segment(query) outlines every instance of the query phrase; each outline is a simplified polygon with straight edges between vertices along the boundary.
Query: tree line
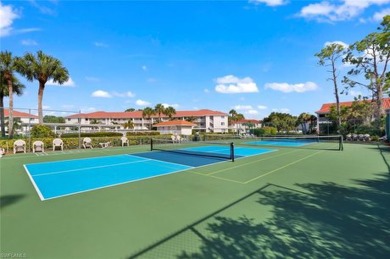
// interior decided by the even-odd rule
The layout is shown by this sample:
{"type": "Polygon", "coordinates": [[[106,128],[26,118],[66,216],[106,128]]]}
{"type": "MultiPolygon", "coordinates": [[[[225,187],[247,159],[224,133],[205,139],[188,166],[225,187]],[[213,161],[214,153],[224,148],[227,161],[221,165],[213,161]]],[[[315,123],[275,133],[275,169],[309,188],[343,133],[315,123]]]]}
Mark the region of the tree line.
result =
{"type": "MultiPolygon", "coordinates": [[[[168,116],[171,121],[172,118],[174,114],[175,116],[176,112],[175,108],[171,106],[165,107],[163,104],[159,103],[160,104],[156,104],[154,108],[150,107],[145,107],[144,109],[140,109],[137,111],[142,111],[142,118],[147,118],[150,122],[149,129],[152,129],[152,124],[151,120],[150,120],[153,115],[158,115],[158,122],[162,122],[161,118],[163,114],[164,115],[168,116]]],[[[134,126],[131,120],[130,120],[122,126],[126,128],[133,128],[134,126]]],[[[133,108],[132,108],[130,108],[125,110],[125,112],[132,112],[137,110],[133,108]]]]}
{"type": "Polygon", "coordinates": [[[361,40],[354,43],[348,46],[335,42],[325,46],[322,50],[314,55],[319,59],[318,64],[322,66],[326,67],[329,76],[328,80],[332,82],[336,103],[335,107],[332,107],[331,112],[328,116],[335,124],[336,131],[340,133],[347,133],[355,128],[357,122],[368,127],[371,127],[375,134],[380,134],[384,126],[384,118],[385,112],[383,108],[383,99],[385,94],[389,95],[390,85],[390,74],[388,66],[390,59],[390,15],[386,15],[383,19],[377,31],[369,34],[361,40]],[[361,96],[355,97],[355,104],[351,107],[341,107],[340,102],[340,94],[347,94],[357,87],[361,87],[368,90],[371,96],[361,96]],[[340,66],[352,67],[347,73],[340,78],[340,66]],[[340,84],[344,87],[340,89],[340,84]]]}
{"type": "Polygon", "coordinates": [[[7,51],[0,51],[0,58],[0,113],[2,135],[5,136],[4,105],[3,97],[8,96],[9,98],[9,105],[8,126],[9,138],[13,138],[14,132],[13,99],[13,93],[22,94],[23,90],[26,87],[20,83],[14,73],[18,73],[29,81],[38,81],[38,116],[39,124],[43,124],[43,118],[42,101],[46,83],[51,80],[55,83],[62,84],[69,80],[69,72],[62,64],[60,60],[56,58],[39,51],[36,54],[28,53],[21,57],[13,56],[11,52],[7,51]]]}

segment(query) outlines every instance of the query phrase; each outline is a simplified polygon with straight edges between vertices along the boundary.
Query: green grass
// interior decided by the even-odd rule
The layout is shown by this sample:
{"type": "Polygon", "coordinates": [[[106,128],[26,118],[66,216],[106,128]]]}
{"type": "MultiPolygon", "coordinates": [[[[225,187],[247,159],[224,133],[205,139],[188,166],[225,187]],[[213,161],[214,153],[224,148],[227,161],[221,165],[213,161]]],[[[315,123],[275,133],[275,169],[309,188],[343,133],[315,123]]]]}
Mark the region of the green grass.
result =
{"type": "Polygon", "coordinates": [[[50,153],[46,156],[37,156],[31,153],[25,154],[8,155],[0,159],[1,192],[1,253],[20,253],[28,258],[220,258],[384,258],[390,256],[389,240],[390,232],[390,147],[372,145],[345,144],[344,151],[309,149],[279,148],[278,152],[197,168],[183,172],[41,202],[22,165],[29,163],[147,151],[148,146],[88,150],[64,154],[60,152],[50,153]]]}

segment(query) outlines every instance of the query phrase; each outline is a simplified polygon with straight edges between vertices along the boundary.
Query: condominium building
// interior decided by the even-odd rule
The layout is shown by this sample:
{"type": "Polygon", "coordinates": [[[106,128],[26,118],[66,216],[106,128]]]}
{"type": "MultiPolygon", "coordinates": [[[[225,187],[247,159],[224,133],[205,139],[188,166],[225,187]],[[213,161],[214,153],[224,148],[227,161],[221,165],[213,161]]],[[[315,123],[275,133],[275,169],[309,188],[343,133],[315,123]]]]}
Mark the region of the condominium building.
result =
{"type": "Polygon", "coordinates": [[[185,120],[193,123],[196,125],[193,129],[205,132],[226,133],[228,132],[228,114],[223,112],[204,109],[199,110],[189,111],[176,111],[176,114],[172,115],[171,118],[163,114],[159,115],[155,114],[149,117],[143,116],[143,111],[121,112],[109,112],[101,111],[89,113],[80,113],[65,117],[66,123],[70,125],[81,124],[84,128],[88,125],[94,126],[95,124],[101,127],[105,126],[122,130],[125,128],[125,124],[130,122],[132,126],[131,129],[136,131],[143,130],[150,130],[154,124],[163,121],[167,121],[172,119],[179,120],[185,120]]]}
{"type": "MultiPolygon", "coordinates": [[[[317,129],[319,133],[327,133],[325,132],[321,132],[321,126],[325,126],[330,124],[332,123],[328,117],[327,116],[330,112],[332,106],[336,106],[336,103],[326,103],[321,106],[320,110],[316,111],[317,117],[317,129]]],[[[382,106],[385,111],[390,109],[390,98],[383,98],[382,101],[382,106]]],[[[352,106],[353,102],[354,101],[350,101],[346,102],[340,102],[340,106],[343,107],[348,107],[352,106]]]]}

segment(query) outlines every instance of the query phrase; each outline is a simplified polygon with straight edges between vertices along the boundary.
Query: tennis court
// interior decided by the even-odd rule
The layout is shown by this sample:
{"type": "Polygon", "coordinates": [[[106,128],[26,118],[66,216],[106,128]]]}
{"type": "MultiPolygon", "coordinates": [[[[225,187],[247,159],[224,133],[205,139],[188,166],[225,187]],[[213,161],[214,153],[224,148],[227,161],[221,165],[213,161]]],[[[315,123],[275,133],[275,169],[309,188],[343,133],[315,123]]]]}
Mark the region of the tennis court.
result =
{"type": "MultiPolygon", "coordinates": [[[[175,145],[174,152],[165,152],[161,151],[136,153],[132,155],[120,155],[78,159],[50,162],[28,164],[24,165],[25,169],[41,200],[51,199],[85,192],[151,178],[179,172],[199,166],[203,166],[224,161],[229,158],[231,151],[228,146],[218,145],[211,146],[205,145],[194,147],[190,147],[175,145]],[[194,154],[199,157],[194,158],[194,154]]],[[[240,147],[236,150],[235,159],[249,156],[263,154],[276,151],[271,149],[251,148],[240,147]]]]}
{"type": "MultiPolygon", "coordinates": [[[[27,258],[88,258],[283,258],[389,258],[390,210],[390,147],[378,144],[356,144],[344,143],[344,151],[337,151],[338,143],[315,143],[300,147],[262,146],[246,144],[252,140],[234,140],[235,162],[222,158],[211,158],[215,162],[190,165],[183,161],[199,160],[203,157],[156,150],[150,153],[150,145],[86,150],[71,150],[53,152],[37,155],[32,153],[8,155],[0,159],[1,237],[1,257],[15,255],[27,258]],[[108,173],[110,181],[107,186],[88,186],[88,190],[75,195],[48,196],[42,202],[30,178],[30,174],[37,183],[40,177],[48,183],[38,186],[42,193],[44,188],[63,191],[76,185],[105,182],[108,173]],[[149,177],[137,179],[131,177],[122,171],[135,172],[149,177]],[[145,154],[159,156],[166,154],[166,158],[148,158],[145,154]],[[181,156],[181,163],[172,162],[174,156],[181,156]],[[47,175],[38,176],[39,172],[47,175]]],[[[183,149],[196,149],[200,145],[183,144],[183,149]]],[[[209,152],[208,147],[201,152],[209,152]]]]}

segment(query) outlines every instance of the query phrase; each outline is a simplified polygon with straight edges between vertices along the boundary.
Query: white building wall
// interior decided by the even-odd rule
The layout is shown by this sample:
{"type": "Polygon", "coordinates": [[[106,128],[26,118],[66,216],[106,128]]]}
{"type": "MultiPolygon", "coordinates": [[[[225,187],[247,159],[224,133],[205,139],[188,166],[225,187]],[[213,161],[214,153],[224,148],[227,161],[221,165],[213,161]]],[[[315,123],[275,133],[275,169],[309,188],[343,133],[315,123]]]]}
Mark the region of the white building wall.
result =
{"type": "Polygon", "coordinates": [[[214,132],[219,133],[227,132],[228,130],[228,117],[226,116],[214,116],[213,121],[214,128],[214,132]]]}

